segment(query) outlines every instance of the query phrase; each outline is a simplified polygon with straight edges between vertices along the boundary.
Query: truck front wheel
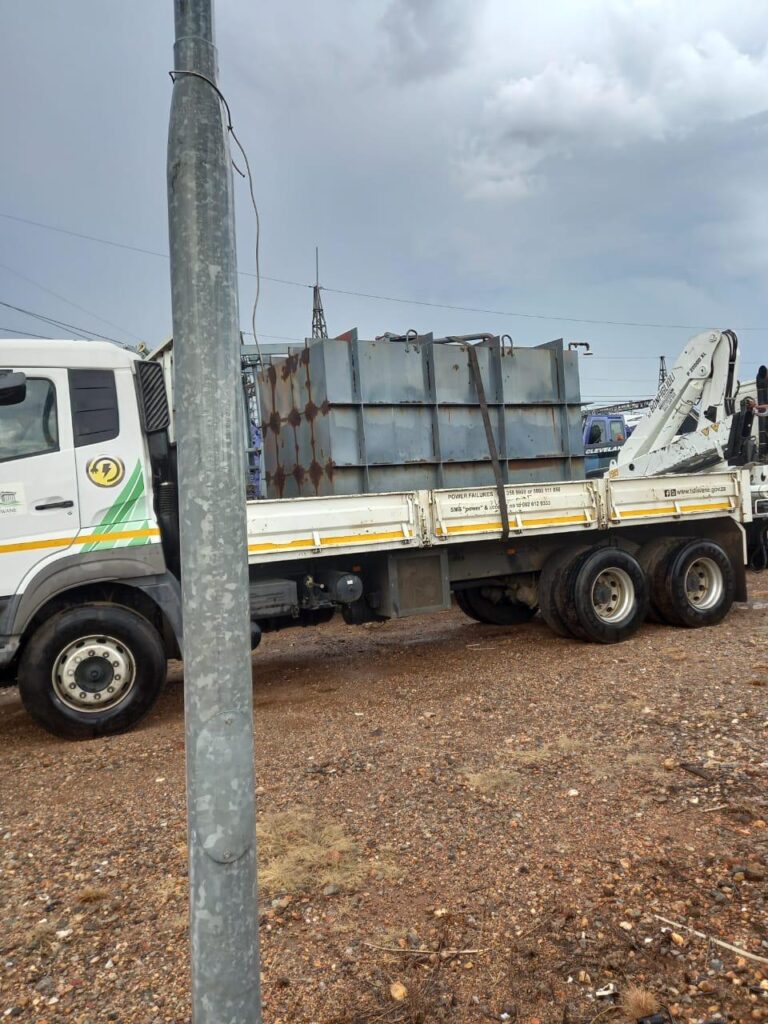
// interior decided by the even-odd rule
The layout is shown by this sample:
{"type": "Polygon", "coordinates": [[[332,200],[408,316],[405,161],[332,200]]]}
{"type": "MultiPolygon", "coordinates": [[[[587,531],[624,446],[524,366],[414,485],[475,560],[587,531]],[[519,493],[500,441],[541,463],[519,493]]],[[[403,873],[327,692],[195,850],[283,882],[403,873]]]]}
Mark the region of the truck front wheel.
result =
{"type": "Polygon", "coordinates": [[[63,610],[44,622],[27,641],[19,664],[18,683],[23,704],[34,719],[49,732],[62,738],[85,739],[122,731],[134,725],[152,708],[161,691],[166,677],[166,660],[161,638],[150,622],[133,610],[122,606],[92,604],[63,610]]]}

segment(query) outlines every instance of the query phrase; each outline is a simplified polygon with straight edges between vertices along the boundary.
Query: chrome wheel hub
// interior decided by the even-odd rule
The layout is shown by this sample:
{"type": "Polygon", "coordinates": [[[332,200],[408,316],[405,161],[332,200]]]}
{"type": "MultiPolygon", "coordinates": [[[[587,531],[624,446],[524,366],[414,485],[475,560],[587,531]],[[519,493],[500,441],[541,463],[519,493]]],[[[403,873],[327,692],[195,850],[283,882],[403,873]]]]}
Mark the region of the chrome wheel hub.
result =
{"type": "Polygon", "coordinates": [[[125,700],[134,686],[136,675],[135,663],[131,652],[116,639],[106,636],[86,636],[71,643],[61,652],[54,665],[52,676],[53,687],[60,700],[74,710],[81,712],[96,712],[113,707],[125,700]]]}
{"type": "Polygon", "coordinates": [[[695,608],[701,610],[708,610],[716,606],[722,598],[724,587],[722,572],[719,566],[710,558],[702,557],[692,562],[686,574],[685,581],[685,593],[690,604],[695,608]]]}
{"type": "Polygon", "coordinates": [[[603,622],[613,624],[619,623],[630,616],[634,607],[635,593],[634,586],[630,577],[622,568],[607,568],[599,574],[592,587],[592,602],[595,613],[603,622]]]}

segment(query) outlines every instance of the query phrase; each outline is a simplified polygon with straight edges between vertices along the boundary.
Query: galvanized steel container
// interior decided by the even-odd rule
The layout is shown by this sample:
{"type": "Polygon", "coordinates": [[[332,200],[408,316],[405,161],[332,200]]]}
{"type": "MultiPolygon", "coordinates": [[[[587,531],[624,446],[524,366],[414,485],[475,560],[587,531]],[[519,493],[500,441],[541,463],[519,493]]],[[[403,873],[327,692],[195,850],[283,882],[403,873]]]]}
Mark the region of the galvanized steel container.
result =
{"type": "MultiPolygon", "coordinates": [[[[258,376],[268,497],[285,497],[394,491],[425,488],[454,488],[493,485],[495,478],[478,395],[466,343],[426,335],[397,339],[361,340],[352,332],[340,338],[312,341],[282,357],[274,357],[258,376]]],[[[525,483],[583,478],[584,472],[577,356],[557,341],[533,348],[505,346],[498,337],[486,337],[475,346],[503,482],[525,483]]]]}

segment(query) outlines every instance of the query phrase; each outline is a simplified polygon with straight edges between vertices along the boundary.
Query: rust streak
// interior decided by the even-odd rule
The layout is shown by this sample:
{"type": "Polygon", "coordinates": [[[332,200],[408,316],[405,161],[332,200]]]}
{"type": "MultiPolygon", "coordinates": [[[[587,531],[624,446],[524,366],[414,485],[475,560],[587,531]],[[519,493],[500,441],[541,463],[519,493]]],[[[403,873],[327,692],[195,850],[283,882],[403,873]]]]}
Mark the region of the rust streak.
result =
{"type": "Polygon", "coordinates": [[[314,459],[309,468],[309,476],[315,489],[316,494],[319,494],[319,486],[323,476],[323,467],[314,459]]]}

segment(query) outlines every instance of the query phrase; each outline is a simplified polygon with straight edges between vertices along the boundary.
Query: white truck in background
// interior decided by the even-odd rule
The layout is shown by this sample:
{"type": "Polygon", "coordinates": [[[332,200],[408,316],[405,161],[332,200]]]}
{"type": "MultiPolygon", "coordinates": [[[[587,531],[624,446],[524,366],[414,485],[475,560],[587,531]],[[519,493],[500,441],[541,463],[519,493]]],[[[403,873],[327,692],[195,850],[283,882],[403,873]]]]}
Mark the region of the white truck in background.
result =
{"type": "MultiPolygon", "coordinates": [[[[452,593],[463,612],[479,622],[510,626],[530,620],[538,611],[556,634],[587,641],[613,643],[631,637],[648,616],[675,626],[697,627],[719,623],[736,600],[746,600],[747,531],[754,517],[750,469],[725,463],[707,472],[647,477],[613,471],[604,478],[503,487],[503,497],[492,487],[251,501],[247,507],[252,643],[255,648],[263,630],[324,622],[339,610],[350,625],[450,608],[452,593]]],[[[183,650],[174,447],[169,436],[171,419],[164,378],[171,356],[148,359],[105,342],[4,340],[0,340],[0,676],[7,685],[18,684],[25,707],[41,725],[58,736],[84,739],[130,728],[150,710],[164,685],[167,660],[183,650]]]]}

